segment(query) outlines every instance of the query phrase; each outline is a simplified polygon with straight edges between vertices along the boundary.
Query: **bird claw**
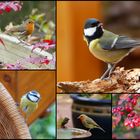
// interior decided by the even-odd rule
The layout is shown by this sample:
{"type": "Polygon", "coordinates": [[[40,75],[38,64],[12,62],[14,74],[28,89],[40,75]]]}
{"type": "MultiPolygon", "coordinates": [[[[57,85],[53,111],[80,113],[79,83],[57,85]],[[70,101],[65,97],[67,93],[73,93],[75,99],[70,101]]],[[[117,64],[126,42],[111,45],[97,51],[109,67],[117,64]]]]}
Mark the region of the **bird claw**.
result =
{"type": "Polygon", "coordinates": [[[110,77],[102,78],[102,77],[99,79],[107,81],[111,78],[110,77]]]}
{"type": "Polygon", "coordinates": [[[112,85],[113,81],[110,77],[111,76],[107,77],[103,79],[100,79],[106,81],[110,81],[112,85]]]}

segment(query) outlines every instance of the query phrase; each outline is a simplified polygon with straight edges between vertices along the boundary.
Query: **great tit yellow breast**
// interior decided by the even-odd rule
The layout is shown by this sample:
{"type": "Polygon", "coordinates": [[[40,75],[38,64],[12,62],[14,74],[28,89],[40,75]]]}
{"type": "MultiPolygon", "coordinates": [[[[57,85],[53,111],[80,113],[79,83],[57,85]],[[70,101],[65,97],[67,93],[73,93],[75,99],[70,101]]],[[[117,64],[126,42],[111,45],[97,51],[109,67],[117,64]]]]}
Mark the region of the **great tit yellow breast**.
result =
{"type": "Polygon", "coordinates": [[[121,60],[128,54],[130,50],[129,49],[111,50],[106,50],[102,48],[99,42],[99,39],[94,39],[96,40],[91,41],[89,45],[89,51],[97,58],[107,63],[113,63],[111,64],[119,62],[121,60]]]}

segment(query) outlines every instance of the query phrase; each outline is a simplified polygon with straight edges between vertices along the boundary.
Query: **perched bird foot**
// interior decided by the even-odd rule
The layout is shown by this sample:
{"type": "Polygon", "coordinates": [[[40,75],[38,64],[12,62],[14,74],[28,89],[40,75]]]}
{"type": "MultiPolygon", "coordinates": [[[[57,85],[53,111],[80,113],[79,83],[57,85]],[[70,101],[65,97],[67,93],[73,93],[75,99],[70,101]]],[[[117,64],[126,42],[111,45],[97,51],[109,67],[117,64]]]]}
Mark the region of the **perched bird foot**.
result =
{"type": "Polygon", "coordinates": [[[113,81],[110,76],[102,79],[101,77],[100,80],[108,81],[112,82],[110,83],[113,84],[113,81]]]}

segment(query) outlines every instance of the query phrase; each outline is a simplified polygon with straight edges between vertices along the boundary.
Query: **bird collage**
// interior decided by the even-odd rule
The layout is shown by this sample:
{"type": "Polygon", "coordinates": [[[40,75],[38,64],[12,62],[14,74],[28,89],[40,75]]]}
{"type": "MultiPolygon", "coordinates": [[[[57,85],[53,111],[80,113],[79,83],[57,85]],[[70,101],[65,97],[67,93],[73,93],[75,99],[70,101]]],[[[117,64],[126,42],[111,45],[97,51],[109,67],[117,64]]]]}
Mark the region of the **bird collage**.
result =
{"type": "Polygon", "coordinates": [[[0,1],[0,15],[1,19],[0,24],[0,112],[0,139],[61,139],[105,139],[109,140],[116,139],[140,139],[140,47],[140,1],[67,1],[61,0],[55,1],[12,1],[0,1]]]}

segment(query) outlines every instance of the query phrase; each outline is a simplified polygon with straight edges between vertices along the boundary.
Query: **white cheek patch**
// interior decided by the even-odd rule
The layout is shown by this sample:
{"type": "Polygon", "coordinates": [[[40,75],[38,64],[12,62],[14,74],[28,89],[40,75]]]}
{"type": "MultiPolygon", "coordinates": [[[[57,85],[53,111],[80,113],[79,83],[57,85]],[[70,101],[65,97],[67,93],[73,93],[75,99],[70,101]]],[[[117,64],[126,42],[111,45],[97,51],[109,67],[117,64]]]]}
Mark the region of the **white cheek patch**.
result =
{"type": "Polygon", "coordinates": [[[36,94],[32,92],[28,93],[33,96],[38,96],[36,97],[40,98],[40,94],[36,94]]]}
{"type": "Polygon", "coordinates": [[[38,100],[38,98],[34,96],[30,96],[30,100],[34,102],[37,102],[38,100]]]}
{"type": "Polygon", "coordinates": [[[84,28],[84,32],[85,36],[90,36],[94,35],[95,31],[96,33],[96,28],[98,27],[93,27],[85,29],[84,28]]]}

